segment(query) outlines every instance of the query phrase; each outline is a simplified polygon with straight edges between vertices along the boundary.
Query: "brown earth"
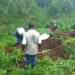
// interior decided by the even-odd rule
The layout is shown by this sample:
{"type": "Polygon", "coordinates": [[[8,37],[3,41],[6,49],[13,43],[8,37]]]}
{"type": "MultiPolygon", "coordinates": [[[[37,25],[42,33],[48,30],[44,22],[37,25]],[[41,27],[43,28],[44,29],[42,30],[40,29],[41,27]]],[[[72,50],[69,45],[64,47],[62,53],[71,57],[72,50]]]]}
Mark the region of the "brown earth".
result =
{"type": "MultiPolygon", "coordinates": [[[[42,60],[43,60],[44,57],[47,56],[50,58],[53,58],[51,59],[55,60],[60,57],[60,58],[67,59],[69,58],[69,55],[64,52],[64,46],[60,45],[59,46],[52,49],[47,49],[49,50],[42,51],[37,54],[37,59],[42,60]]],[[[25,65],[25,61],[23,60],[18,63],[18,64],[20,68],[23,68],[25,65]]]]}
{"type": "Polygon", "coordinates": [[[61,43],[58,41],[54,39],[46,39],[48,40],[43,40],[40,48],[39,51],[45,49],[51,49],[56,47],[60,45],[61,43]]]}
{"type": "MultiPolygon", "coordinates": [[[[58,34],[58,40],[55,40],[55,39],[48,39],[43,41],[43,43],[41,45],[40,49],[39,49],[39,53],[37,54],[37,57],[39,59],[42,60],[45,56],[48,56],[50,58],[54,59],[54,60],[60,57],[60,58],[68,59],[69,58],[69,55],[64,52],[64,49],[65,47],[63,45],[61,45],[61,43],[58,41],[60,38],[61,40],[65,38],[75,37],[75,31],[72,32],[60,33],[60,34],[58,34]],[[43,52],[43,49],[46,49],[45,51],[43,52]],[[48,49],[48,50],[47,49],[48,49]]],[[[25,66],[25,61],[23,60],[19,62],[18,62],[18,65],[20,68],[23,68],[25,66]]],[[[5,48],[6,49],[6,53],[8,53],[11,54],[13,52],[13,48],[12,47],[7,47],[7,48],[5,48]]],[[[20,44],[16,46],[16,48],[22,49],[22,45],[20,44]]],[[[21,51],[25,52],[25,49],[21,51]]]]}
{"type": "Polygon", "coordinates": [[[71,37],[69,32],[64,32],[66,33],[62,33],[58,34],[59,39],[63,39],[71,37]]]}
{"type": "MultiPolygon", "coordinates": [[[[50,39],[46,41],[45,40],[42,46],[41,47],[42,50],[44,46],[44,48],[49,50],[45,50],[47,52],[43,53],[42,52],[43,50],[39,51],[40,53],[36,56],[40,59],[42,59],[46,56],[51,57],[49,58],[55,59],[56,58],[57,59],[59,57],[63,57],[65,60],[66,56],[65,58],[66,54],[64,52],[64,46],[60,45],[59,42],[58,42],[55,40],[50,40],[50,39]]],[[[6,49],[6,53],[12,54],[11,53],[13,52],[13,48],[10,47],[6,49]]],[[[22,45],[19,45],[15,48],[21,48],[22,50],[22,45]]],[[[24,51],[23,50],[23,52],[24,52],[24,51]]]]}
{"type": "MultiPolygon", "coordinates": [[[[60,57],[63,57],[64,59],[67,58],[67,54],[64,53],[64,46],[62,46],[60,42],[58,40],[52,39],[46,39],[48,40],[43,40],[43,41],[40,47],[39,52],[41,52],[42,53],[38,54],[38,58],[41,59],[45,57],[43,56],[47,56],[53,59],[60,57]],[[47,51],[49,52],[43,53],[41,51],[45,49],[51,49],[49,50],[47,51]]],[[[61,36],[59,37],[65,38],[63,37],[69,38],[67,37],[71,36],[71,33],[63,33],[59,35],[61,36]]],[[[7,48],[6,49],[6,53],[7,53],[11,54],[13,50],[13,48],[9,47],[7,48]]],[[[20,44],[15,47],[18,48],[22,49],[22,45],[20,44]]],[[[25,52],[25,48],[24,50],[21,51],[25,52]]]]}
{"type": "MultiPolygon", "coordinates": [[[[6,52],[7,53],[11,54],[12,53],[14,48],[12,47],[7,47],[5,48],[6,52]]],[[[15,47],[18,49],[20,49],[24,52],[25,52],[26,49],[24,47],[23,51],[22,48],[23,46],[20,44],[15,47]]]]}
{"type": "Polygon", "coordinates": [[[58,34],[59,38],[63,39],[66,38],[75,37],[75,31],[70,31],[72,32],[66,32],[60,33],[58,34]]]}
{"type": "Polygon", "coordinates": [[[67,59],[68,57],[68,56],[64,51],[64,46],[60,45],[52,49],[50,49],[47,51],[43,53],[44,52],[40,52],[37,56],[37,58],[41,60],[46,56],[47,56],[53,59],[56,59],[60,57],[61,58],[67,59]]]}
{"type": "MultiPolygon", "coordinates": [[[[51,49],[56,47],[60,45],[61,43],[58,41],[54,39],[46,39],[48,40],[43,40],[41,46],[40,44],[39,52],[43,50],[44,49],[51,49]]],[[[24,53],[26,49],[24,47],[24,51],[22,48],[23,46],[20,44],[16,46],[16,48],[21,49],[22,49],[22,50],[24,53]]],[[[11,47],[7,47],[9,48],[6,48],[6,50],[9,54],[11,50],[12,52],[12,48],[11,47]]]]}
{"type": "Polygon", "coordinates": [[[73,37],[75,37],[75,31],[71,31],[73,32],[70,32],[70,36],[73,37]]]}

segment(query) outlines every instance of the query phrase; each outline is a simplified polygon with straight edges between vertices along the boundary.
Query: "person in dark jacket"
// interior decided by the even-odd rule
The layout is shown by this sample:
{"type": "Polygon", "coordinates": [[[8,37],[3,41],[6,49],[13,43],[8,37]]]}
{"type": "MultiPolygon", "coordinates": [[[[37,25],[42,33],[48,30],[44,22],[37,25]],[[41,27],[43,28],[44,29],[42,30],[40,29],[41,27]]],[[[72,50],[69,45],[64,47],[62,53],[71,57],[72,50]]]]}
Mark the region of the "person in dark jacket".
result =
{"type": "Polygon", "coordinates": [[[22,44],[23,39],[25,36],[25,29],[22,27],[19,28],[18,27],[15,35],[17,39],[16,48],[21,48],[23,52],[25,49],[25,48],[22,44]]]}

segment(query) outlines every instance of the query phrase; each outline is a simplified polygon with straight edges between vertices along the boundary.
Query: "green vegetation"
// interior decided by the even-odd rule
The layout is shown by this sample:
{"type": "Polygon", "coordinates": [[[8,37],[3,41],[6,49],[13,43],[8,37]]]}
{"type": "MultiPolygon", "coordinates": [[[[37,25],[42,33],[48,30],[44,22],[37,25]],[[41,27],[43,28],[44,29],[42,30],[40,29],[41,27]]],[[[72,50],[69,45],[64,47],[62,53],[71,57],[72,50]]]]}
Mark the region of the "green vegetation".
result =
{"type": "MultiPolygon", "coordinates": [[[[20,62],[25,59],[25,53],[23,53],[20,49],[16,49],[16,48],[12,46],[16,43],[16,39],[14,35],[17,27],[23,27],[27,30],[28,23],[32,21],[35,22],[36,25],[36,29],[42,34],[42,33],[46,33],[50,34],[49,26],[50,26],[52,21],[56,21],[56,22],[58,25],[58,30],[56,30],[60,33],[61,32],[69,32],[74,30],[75,26],[75,0],[0,0],[0,75],[75,75],[75,71],[74,73],[71,69],[74,67],[75,67],[75,38],[63,39],[61,40],[62,44],[66,44],[65,49],[64,51],[70,55],[69,59],[65,60],[61,58],[60,58],[56,60],[52,60],[51,58],[46,57],[42,60],[37,60],[37,66],[33,69],[30,68],[32,67],[26,68],[20,68],[19,62],[20,62]],[[13,51],[13,52],[10,53],[5,51],[9,47],[11,47],[13,51]]],[[[56,37],[53,38],[56,39],[56,37]]],[[[58,37],[57,39],[59,39],[58,37]]]]}

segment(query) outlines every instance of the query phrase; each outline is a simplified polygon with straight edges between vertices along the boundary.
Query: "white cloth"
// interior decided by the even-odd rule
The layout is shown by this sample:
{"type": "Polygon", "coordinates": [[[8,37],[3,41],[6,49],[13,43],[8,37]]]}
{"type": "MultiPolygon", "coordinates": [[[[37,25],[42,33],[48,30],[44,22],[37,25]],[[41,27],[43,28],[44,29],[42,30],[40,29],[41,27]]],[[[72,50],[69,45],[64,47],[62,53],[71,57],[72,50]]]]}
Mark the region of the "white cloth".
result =
{"type": "Polygon", "coordinates": [[[40,40],[45,40],[49,38],[51,36],[45,33],[40,36],[40,40]]]}
{"type": "Polygon", "coordinates": [[[40,37],[40,33],[33,29],[31,29],[27,31],[24,38],[23,37],[24,40],[22,42],[23,45],[24,43],[23,42],[24,41],[25,43],[26,46],[27,44],[26,49],[26,54],[32,55],[37,54],[38,50],[38,44],[42,43],[43,42],[39,39],[40,37]],[[27,42],[25,42],[25,41],[26,41],[27,42]]]}
{"type": "Polygon", "coordinates": [[[24,36],[23,37],[22,44],[26,44],[26,33],[24,28],[23,27],[19,27],[18,29],[17,27],[17,31],[19,34],[20,35],[24,36]]]}
{"type": "Polygon", "coordinates": [[[25,45],[26,45],[26,33],[24,33],[23,36],[22,44],[25,45]]]}
{"type": "Polygon", "coordinates": [[[24,35],[25,33],[25,29],[22,27],[18,28],[17,27],[17,31],[20,35],[24,35]]]}

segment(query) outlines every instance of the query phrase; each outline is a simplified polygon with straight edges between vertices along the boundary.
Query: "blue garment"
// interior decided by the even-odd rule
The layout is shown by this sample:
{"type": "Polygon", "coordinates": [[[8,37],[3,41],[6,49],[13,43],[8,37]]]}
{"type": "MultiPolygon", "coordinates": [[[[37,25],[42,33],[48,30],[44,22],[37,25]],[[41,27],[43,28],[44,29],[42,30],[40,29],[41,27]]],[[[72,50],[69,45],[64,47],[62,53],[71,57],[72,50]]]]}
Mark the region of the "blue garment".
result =
{"type": "Polygon", "coordinates": [[[31,67],[34,68],[36,64],[36,55],[30,55],[26,54],[26,63],[25,61],[26,65],[29,65],[31,62],[31,67]]]}
{"type": "Polygon", "coordinates": [[[20,45],[23,39],[23,36],[21,34],[20,36],[18,32],[16,32],[17,42],[17,46],[19,43],[20,45]]]}

